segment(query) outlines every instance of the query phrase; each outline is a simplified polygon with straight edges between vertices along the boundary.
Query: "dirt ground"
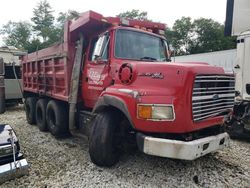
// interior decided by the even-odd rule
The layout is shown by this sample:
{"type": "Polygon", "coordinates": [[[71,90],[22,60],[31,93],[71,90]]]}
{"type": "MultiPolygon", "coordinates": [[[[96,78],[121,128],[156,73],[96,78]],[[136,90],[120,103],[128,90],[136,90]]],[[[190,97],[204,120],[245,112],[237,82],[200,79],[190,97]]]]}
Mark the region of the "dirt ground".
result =
{"type": "Polygon", "coordinates": [[[22,150],[26,158],[30,165],[30,170],[29,175],[2,184],[1,187],[96,187],[250,187],[250,142],[244,141],[232,140],[229,147],[221,151],[207,155],[194,161],[183,161],[157,157],[144,154],[138,151],[131,153],[124,154],[119,163],[111,168],[102,168],[98,167],[91,162],[88,152],[88,143],[87,139],[72,138],[60,139],[56,139],[49,133],[40,132],[36,126],[28,125],[25,118],[25,114],[22,106],[11,108],[4,114],[0,114],[0,123],[6,123],[11,125],[16,132],[20,140],[22,150]]]}

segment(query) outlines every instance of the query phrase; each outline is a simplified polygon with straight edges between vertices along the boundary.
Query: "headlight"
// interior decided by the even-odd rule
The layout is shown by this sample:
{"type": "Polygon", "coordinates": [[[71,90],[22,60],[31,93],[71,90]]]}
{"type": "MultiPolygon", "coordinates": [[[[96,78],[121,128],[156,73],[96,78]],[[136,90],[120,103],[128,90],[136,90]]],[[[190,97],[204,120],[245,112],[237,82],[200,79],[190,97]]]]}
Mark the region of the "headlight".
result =
{"type": "Polygon", "coordinates": [[[173,106],[174,105],[149,104],[138,104],[137,109],[137,117],[141,119],[145,119],[159,121],[171,121],[175,119],[174,111],[173,106]]]}
{"type": "MultiPolygon", "coordinates": [[[[13,155],[13,149],[11,145],[2,145],[4,146],[0,146],[0,157],[5,157],[6,156],[13,155]]],[[[17,149],[16,145],[14,146],[15,152],[16,154],[17,149]]]]}

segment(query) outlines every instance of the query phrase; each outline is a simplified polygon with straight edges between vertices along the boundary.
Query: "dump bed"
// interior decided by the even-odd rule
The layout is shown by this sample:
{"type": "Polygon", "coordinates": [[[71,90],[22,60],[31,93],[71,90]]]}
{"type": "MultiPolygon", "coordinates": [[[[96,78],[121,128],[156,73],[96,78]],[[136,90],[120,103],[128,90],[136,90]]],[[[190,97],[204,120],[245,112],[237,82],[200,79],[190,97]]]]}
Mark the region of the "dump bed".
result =
{"type": "MultiPolygon", "coordinates": [[[[69,101],[70,85],[73,65],[76,48],[76,41],[79,40],[79,34],[83,33],[85,39],[88,39],[91,35],[103,32],[104,31],[113,26],[120,25],[126,25],[129,27],[139,27],[150,30],[155,33],[159,33],[165,29],[165,25],[148,21],[130,20],[126,20],[118,18],[110,17],[104,17],[101,15],[92,11],[87,11],[89,12],[82,13],[79,18],[73,21],[69,21],[65,23],[64,32],[64,42],[60,44],[29,54],[23,59],[22,66],[23,88],[25,93],[29,92],[52,97],[60,100],[69,101]]],[[[86,47],[89,44],[85,44],[86,47]]]]}

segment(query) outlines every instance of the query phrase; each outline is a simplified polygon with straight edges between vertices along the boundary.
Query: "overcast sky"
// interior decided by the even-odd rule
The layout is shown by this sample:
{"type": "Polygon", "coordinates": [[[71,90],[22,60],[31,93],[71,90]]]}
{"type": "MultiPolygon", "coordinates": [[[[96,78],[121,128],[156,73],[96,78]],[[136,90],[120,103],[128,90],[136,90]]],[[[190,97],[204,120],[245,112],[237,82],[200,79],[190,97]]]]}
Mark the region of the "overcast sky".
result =
{"type": "MultiPolygon", "coordinates": [[[[76,0],[47,0],[50,4],[54,12],[54,16],[57,17],[58,13],[67,11],[68,9],[75,10],[81,12],[92,10],[102,14],[105,16],[114,16],[120,13],[128,10],[137,9],[148,12],[148,18],[156,21],[164,23],[171,27],[176,19],[178,19],[184,16],[188,16],[194,19],[202,17],[207,18],[211,18],[223,24],[225,20],[226,8],[226,0],[122,0],[76,0]]],[[[10,20],[13,21],[29,21],[32,16],[33,12],[33,8],[37,5],[40,0],[5,0],[1,2],[0,11],[0,28],[10,20]]],[[[2,39],[0,35],[0,45],[2,45],[2,39]]]]}

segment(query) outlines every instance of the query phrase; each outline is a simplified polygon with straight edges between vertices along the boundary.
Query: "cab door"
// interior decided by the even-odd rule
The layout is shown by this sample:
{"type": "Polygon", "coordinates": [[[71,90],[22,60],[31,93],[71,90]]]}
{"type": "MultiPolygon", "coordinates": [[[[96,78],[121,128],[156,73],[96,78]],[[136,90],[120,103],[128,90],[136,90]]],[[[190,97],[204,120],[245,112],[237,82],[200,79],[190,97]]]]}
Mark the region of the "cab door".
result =
{"type": "Polygon", "coordinates": [[[109,75],[110,65],[110,33],[106,33],[102,35],[97,37],[93,37],[90,43],[85,67],[84,72],[82,83],[83,83],[82,92],[83,99],[84,101],[84,105],[87,107],[93,108],[100,95],[105,89],[106,88],[111,85],[112,81],[112,79],[109,75]]]}

